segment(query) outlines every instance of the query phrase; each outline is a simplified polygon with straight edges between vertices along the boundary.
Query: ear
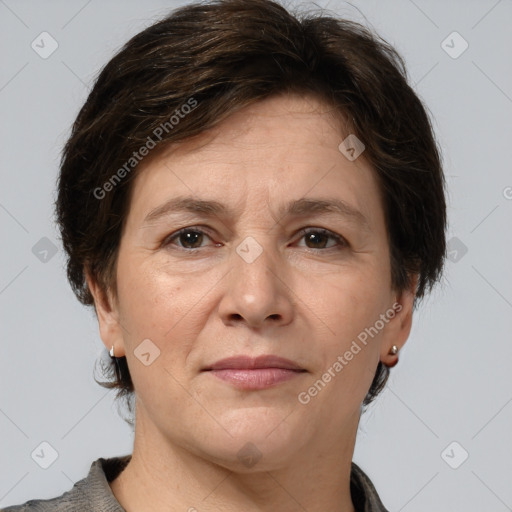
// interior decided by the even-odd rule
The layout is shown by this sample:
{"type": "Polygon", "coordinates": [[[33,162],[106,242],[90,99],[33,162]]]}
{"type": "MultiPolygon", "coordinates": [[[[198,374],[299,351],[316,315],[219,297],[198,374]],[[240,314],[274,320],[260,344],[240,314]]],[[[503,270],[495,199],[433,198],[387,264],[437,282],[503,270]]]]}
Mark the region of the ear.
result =
{"type": "Polygon", "coordinates": [[[112,296],[108,289],[106,294],[97,281],[93,278],[87,269],[85,273],[87,285],[94,299],[94,303],[99,326],[100,336],[108,352],[114,345],[115,357],[121,357],[125,355],[124,339],[122,333],[122,327],[119,318],[119,312],[117,302],[112,296]]]}
{"type": "Polygon", "coordinates": [[[398,355],[394,355],[389,353],[394,344],[399,350],[405,345],[411,330],[413,309],[418,279],[417,273],[411,279],[410,287],[404,290],[398,295],[388,311],[394,310],[394,316],[390,318],[391,315],[387,315],[390,319],[384,331],[381,348],[380,361],[387,366],[393,367],[398,362],[398,355]]]}

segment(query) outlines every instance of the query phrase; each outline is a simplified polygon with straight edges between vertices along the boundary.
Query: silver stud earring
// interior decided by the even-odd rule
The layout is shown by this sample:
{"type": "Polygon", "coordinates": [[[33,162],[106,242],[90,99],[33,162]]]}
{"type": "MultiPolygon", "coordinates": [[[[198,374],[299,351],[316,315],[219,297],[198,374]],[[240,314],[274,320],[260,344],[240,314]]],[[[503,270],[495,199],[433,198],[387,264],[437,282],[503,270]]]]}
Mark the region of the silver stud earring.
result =
{"type": "Polygon", "coordinates": [[[390,350],[389,353],[391,355],[396,355],[398,352],[398,347],[395,345],[393,345],[390,350]]]}
{"type": "Polygon", "coordinates": [[[113,344],[109,352],[111,358],[114,358],[115,357],[114,352],[114,347],[113,344]]]}

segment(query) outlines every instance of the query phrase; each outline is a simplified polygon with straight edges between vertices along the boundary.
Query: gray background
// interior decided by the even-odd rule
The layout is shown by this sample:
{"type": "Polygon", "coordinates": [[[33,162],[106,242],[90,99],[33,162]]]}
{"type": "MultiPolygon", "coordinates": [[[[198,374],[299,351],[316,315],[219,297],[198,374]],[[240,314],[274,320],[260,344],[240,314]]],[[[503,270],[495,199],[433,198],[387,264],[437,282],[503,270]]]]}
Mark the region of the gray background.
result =
{"type": "MultiPolygon", "coordinates": [[[[449,191],[450,257],[443,282],[415,316],[413,331],[384,393],[362,418],[354,459],[367,471],[390,511],[512,511],[512,342],[512,277],[511,262],[512,175],[510,168],[512,97],[512,0],[446,1],[409,0],[342,2],[326,0],[318,3],[344,16],[371,25],[405,56],[412,84],[431,111],[444,156],[449,191]],[[448,36],[456,30],[470,46],[458,58],[451,57],[464,47],[459,36],[448,36]],[[470,456],[456,469],[450,468],[461,463],[466,450],[470,456]]],[[[93,459],[131,453],[133,434],[116,412],[112,393],[97,385],[92,378],[94,362],[103,350],[94,315],[79,304],[66,281],[63,255],[53,220],[53,202],[59,155],[71,124],[87,94],[92,79],[123,42],[179,3],[168,1],[26,1],[0,0],[0,106],[2,143],[0,209],[2,244],[0,271],[1,350],[0,355],[0,508],[30,499],[56,497],[86,475],[93,459]],[[45,60],[30,47],[42,31],[48,31],[60,46],[45,60]],[[30,455],[46,440],[59,455],[48,469],[41,468],[30,455]]]]}

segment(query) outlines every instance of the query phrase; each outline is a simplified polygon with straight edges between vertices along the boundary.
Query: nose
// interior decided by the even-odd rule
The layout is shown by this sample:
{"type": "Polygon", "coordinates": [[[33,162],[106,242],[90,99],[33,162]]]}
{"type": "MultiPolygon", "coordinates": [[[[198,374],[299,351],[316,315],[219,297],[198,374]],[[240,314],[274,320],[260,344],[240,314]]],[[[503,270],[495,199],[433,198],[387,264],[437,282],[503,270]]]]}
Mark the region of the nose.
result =
{"type": "Polygon", "coordinates": [[[238,251],[233,251],[231,258],[231,269],[226,278],[226,287],[219,306],[219,313],[225,325],[244,324],[250,328],[257,328],[285,326],[292,321],[294,313],[294,296],[288,275],[279,256],[270,250],[259,245],[254,239],[250,239],[248,245],[240,244],[238,251]],[[253,261],[255,249],[259,254],[253,261]]]}

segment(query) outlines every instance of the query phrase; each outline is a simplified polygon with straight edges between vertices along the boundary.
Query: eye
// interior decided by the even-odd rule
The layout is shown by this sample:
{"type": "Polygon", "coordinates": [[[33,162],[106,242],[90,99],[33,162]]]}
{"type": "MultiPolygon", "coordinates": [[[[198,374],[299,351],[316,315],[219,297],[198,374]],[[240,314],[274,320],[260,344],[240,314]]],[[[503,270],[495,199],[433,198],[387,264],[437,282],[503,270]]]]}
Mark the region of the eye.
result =
{"type": "Polygon", "coordinates": [[[203,242],[206,238],[210,238],[206,232],[201,229],[197,228],[184,228],[167,237],[163,242],[162,246],[173,245],[177,245],[173,243],[177,240],[179,243],[177,247],[183,249],[197,249],[201,247],[203,242]]]}
{"type": "Polygon", "coordinates": [[[316,228],[308,228],[301,230],[301,239],[304,238],[306,243],[306,247],[313,249],[330,249],[337,246],[346,247],[348,244],[343,237],[328,230],[316,228]],[[327,246],[329,238],[334,242],[329,246],[327,246]]]}
{"type": "MultiPolygon", "coordinates": [[[[300,231],[301,239],[305,239],[306,247],[310,249],[324,250],[338,247],[342,248],[349,245],[343,237],[328,230],[316,228],[306,228],[300,231]]],[[[162,245],[167,246],[172,245],[178,248],[191,251],[204,247],[203,243],[208,239],[211,239],[207,232],[202,229],[194,227],[188,227],[180,230],[170,235],[163,241],[162,245]]],[[[223,244],[216,243],[216,247],[223,244]]]]}

